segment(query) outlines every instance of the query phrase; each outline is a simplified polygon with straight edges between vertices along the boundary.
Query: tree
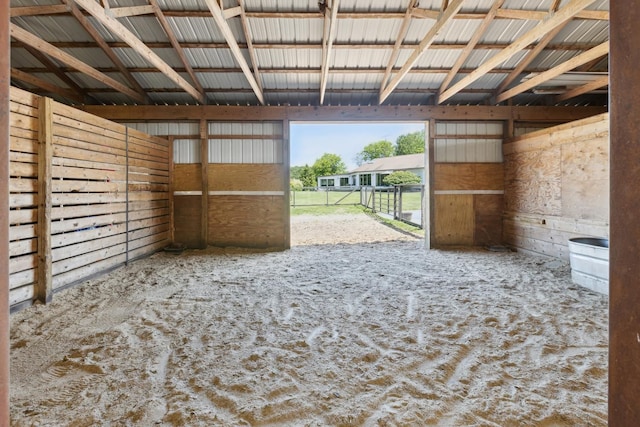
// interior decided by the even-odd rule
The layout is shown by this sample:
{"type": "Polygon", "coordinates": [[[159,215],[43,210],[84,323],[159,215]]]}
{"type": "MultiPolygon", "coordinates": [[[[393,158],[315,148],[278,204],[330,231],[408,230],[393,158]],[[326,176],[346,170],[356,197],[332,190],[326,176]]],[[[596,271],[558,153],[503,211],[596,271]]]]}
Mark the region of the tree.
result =
{"type": "Polygon", "coordinates": [[[303,184],[301,180],[294,178],[290,180],[290,190],[295,191],[302,191],[303,189],[303,184]]]}
{"type": "Polygon", "coordinates": [[[405,155],[410,154],[423,153],[425,149],[425,134],[424,130],[419,131],[407,134],[401,135],[397,138],[395,148],[395,155],[405,155]]]}
{"type": "Polygon", "coordinates": [[[316,160],[311,168],[314,176],[314,187],[316,184],[316,178],[322,176],[342,174],[348,172],[345,164],[340,156],[336,154],[325,153],[321,157],[316,160]]]}
{"type": "Polygon", "coordinates": [[[355,159],[358,165],[378,158],[389,157],[394,155],[394,146],[390,141],[386,140],[381,140],[376,142],[371,143],[365,146],[362,151],[358,153],[355,159]]]}
{"type": "Polygon", "coordinates": [[[383,183],[386,185],[416,184],[420,184],[422,180],[419,176],[411,172],[407,171],[397,171],[388,175],[383,179],[383,183]]]}
{"type": "Polygon", "coordinates": [[[303,166],[298,166],[294,168],[296,168],[295,175],[294,174],[293,167],[291,173],[291,178],[299,180],[302,182],[303,187],[316,187],[317,183],[316,181],[316,177],[311,167],[305,165],[303,166]]]}

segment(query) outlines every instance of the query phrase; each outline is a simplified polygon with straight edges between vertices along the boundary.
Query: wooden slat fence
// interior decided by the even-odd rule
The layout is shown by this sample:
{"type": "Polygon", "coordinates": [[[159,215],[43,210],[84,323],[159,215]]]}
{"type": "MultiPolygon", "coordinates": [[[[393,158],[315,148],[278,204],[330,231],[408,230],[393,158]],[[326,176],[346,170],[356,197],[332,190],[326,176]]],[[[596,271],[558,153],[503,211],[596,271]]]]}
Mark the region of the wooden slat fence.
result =
{"type": "Polygon", "coordinates": [[[34,300],[49,301],[53,292],[96,274],[157,251],[169,243],[170,227],[169,200],[169,141],[150,136],[64,105],[12,88],[11,131],[11,233],[11,306],[34,300]]]}

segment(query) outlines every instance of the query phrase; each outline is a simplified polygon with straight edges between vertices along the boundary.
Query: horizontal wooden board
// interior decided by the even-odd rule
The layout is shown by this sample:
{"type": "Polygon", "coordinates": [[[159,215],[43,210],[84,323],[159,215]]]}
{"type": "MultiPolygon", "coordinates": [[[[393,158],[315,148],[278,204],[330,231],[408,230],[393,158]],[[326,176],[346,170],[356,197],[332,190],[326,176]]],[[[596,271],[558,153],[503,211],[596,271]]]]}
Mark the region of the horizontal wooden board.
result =
{"type": "Polygon", "coordinates": [[[36,224],[29,224],[25,225],[19,225],[10,227],[9,234],[9,240],[13,241],[36,237],[36,231],[37,229],[36,224]]]}
{"type": "Polygon", "coordinates": [[[157,225],[146,228],[138,229],[128,232],[129,241],[133,241],[142,238],[152,235],[154,235],[162,233],[166,233],[167,238],[169,238],[170,222],[165,222],[167,223],[162,223],[157,225]]]}
{"type": "Polygon", "coordinates": [[[100,127],[104,129],[108,129],[112,131],[124,134],[126,131],[126,127],[120,124],[111,121],[77,109],[57,102],[55,102],[53,106],[56,115],[58,115],[71,118],[78,121],[89,124],[96,127],[100,127]]]}
{"type": "Polygon", "coordinates": [[[32,106],[37,106],[38,102],[39,96],[34,94],[31,92],[12,86],[10,88],[10,98],[12,102],[24,104],[32,106]]]}
{"type": "Polygon", "coordinates": [[[38,172],[37,168],[37,164],[31,163],[27,163],[10,161],[9,168],[9,172],[10,176],[15,177],[37,177],[38,172]]]}
{"type": "Polygon", "coordinates": [[[37,241],[34,237],[33,239],[28,239],[10,242],[9,245],[9,257],[19,256],[27,254],[37,252],[37,241]]]}
{"type": "Polygon", "coordinates": [[[52,118],[54,126],[54,134],[57,129],[61,129],[59,135],[64,136],[74,137],[79,134],[83,134],[94,135],[101,138],[94,138],[97,145],[107,145],[103,141],[115,142],[112,147],[125,150],[126,144],[126,137],[121,128],[118,131],[119,126],[107,128],[93,125],[92,123],[79,120],[75,118],[58,114],[54,114],[52,118]],[[67,130],[76,130],[75,135],[67,130]]]}
{"type": "Polygon", "coordinates": [[[99,238],[119,234],[126,232],[126,228],[125,224],[116,224],[114,225],[82,229],[72,232],[54,235],[51,238],[51,247],[55,249],[56,248],[66,246],[77,243],[94,240],[99,238]]]}
{"type": "Polygon", "coordinates": [[[53,289],[55,290],[93,275],[118,266],[123,265],[126,261],[126,254],[120,254],[113,257],[101,260],[83,267],[63,273],[57,275],[53,277],[53,289]]]}
{"type": "Polygon", "coordinates": [[[52,180],[51,186],[52,192],[57,193],[109,193],[126,192],[126,186],[124,182],[95,181],[81,180],[52,180]]]}
{"type": "Polygon", "coordinates": [[[9,208],[28,208],[32,207],[37,206],[37,195],[33,193],[16,194],[14,193],[9,195],[9,208]]]}
{"type": "Polygon", "coordinates": [[[84,217],[79,217],[71,219],[52,221],[51,226],[51,233],[55,235],[56,234],[73,232],[108,225],[112,225],[124,223],[126,220],[126,213],[111,214],[107,214],[84,217]]]}
{"type": "Polygon", "coordinates": [[[283,248],[285,244],[284,240],[285,220],[286,216],[283,210],[283,196],[209,196],[209,208],[208,243],[215,246],[231,246],[265,248],[283,248]]]}
{"type": "Polygon", "coordinates": [[[102,152],[117,155],[126,156],[126,140],[123,138],[111,138],[101,135],[99,135],[64,126],[54,125],[53,130],[53,143],[59,145],[78,148],[92,152],[102,152]]]}
{"type": "Polygon", "coordinates": [[[9,263],[9,273],[11,274],[31,269],[35,269],[37,266],[37,254],[28,254],[22,256],[10,258],[9,263]]]}
{"type": "Polygon", "coordinates": [[[32,192],[37,192],[37,180],[29,178],[10,178],[9,183],[9,190],[11,193],[32,192]]]}
{"type": "Polygon", "coordinates": [[[126,156],[122,155],[117,155],[106,153],[102,153],[94,151],[90,151],[78,148],[60,145],[54,143],[53,148],[53,155],[56,157],[94,162],[97,165],[93,168],[101,168],[110,169],[117,165],[121,166],[126,164],[126,156]]]}
{"type": "Polygon", "coordinates": [[[9,275],[9,289],[12,290],[23,286],[28,285],[35,283],[37,279],[36,276],[37,269],[29,269],[31,270],[26,270],[15,273],[9,275]]]}
{"type": "Polygon", "coordinates": [[[134,250],[130,251],[129,256],[130,260],[132,260],[147,256],[157,252],[167,246],[168,241],[162,240],[157,242],[138,248],[134,250]]]}
{"type": "Polygon", "coordinates": [[[37,221],[37,209],[11,209],[9,213],[9,217],[10,225],[16,225],[29,223],[33,223],[37,221]]]}
{"type": "Polygon", "coordinates": [[[35,289],[33,285],[23,286],[19,288],[11,290],[9,296],[9,303],[11,307],[18,304],[28,301],[32,300],[35,294],[35,289]]]}
{"type": "Polygon", "coordinates": [[[126,195],[123,191],[122,193],[52,193],[52,203],[54,206],[63,205],[81,205],[101,203],[111,203],[126,202],[126,195]]]}
{"type": "Polygon", "coordinates": [[[434,169],[435,191],[450,190],[504,190],[504,171],[502,163],[436,163],[434,169]]]}
{"type": "Polygon", "coordinates": [[[144,229],[155,226],[163,224],[168,224],[171,218],[167,215],[165,216],[160,216],[142,219],[136,220],[129,220],[129,230],[131,231],[139,229],[144,229]]]}
{"type": "Polygon", "coordinates": [[[128,246],[130,251],[133,251],[137,249],[142,248],[161,243],[163,244],[163,247],[168,245],[170,243],[168,239],[168,232],[162,232],[161,233],[146,235],[148,236],[134,240],[130,240],[128,246]]]}
{"type": "Polygon", "coordinates": [[[137,220],[142,219],[159,217],[166,216],[168,217],[171,214],[169,208],[158,208],[156,209],[146,209],[134,211],[130,210],[128,214],[129,220],[137,220]]]}
{"type": "Polygon", "coordinates": [[[126,245],[124,244],[117,245],[104,248],[99,248],[92,252],[83,253],[77,256],[52,263],[52,272],[53,276],[63,273],[88,265],[101,261],[120,254],[124,254],[126,250],[126,245]]]}
{"type": "Polygon", "coordinates": [[[11,151],[9,154],[9,159],[14,162],[31,163],[37,164],[38,160],[38,158],[37,154],[31,153],[30,153],[11,151]]]}
{"type": "Polygon", "coordinates": [[[120,171],[99,169],[90,169],[78,167],[62,166],[52,166],[52,176],[55,183],[55,179],[83,180],[87,180],[107,182],[124,182],[126,176],[124,171],[120,171]]]}
{"type": "Polygon", "coordinates": [[[216,164],[208,165],[209,191],[284,191],[284,166],[281,164],[216,164]]]}
{"type": "Polygon", "coordinates": [[[70,258],[82,258],[85,254],[113,246],[121,245],[121,244],[126,243],[126,234],[122,233],[122,234],[111,235],[97,239],[78,243],[54,249],[51,251],[52,261],[55,262],[70,258]]]}
{"type": "Polygon", "coordinates": [[[51,215],[53,220],[65,219],[82,218],[80,217],[126,212],[126,203],[111,203],[107,204],[101,204],[78,206],[71,206],[53,207],[51,215]]]}

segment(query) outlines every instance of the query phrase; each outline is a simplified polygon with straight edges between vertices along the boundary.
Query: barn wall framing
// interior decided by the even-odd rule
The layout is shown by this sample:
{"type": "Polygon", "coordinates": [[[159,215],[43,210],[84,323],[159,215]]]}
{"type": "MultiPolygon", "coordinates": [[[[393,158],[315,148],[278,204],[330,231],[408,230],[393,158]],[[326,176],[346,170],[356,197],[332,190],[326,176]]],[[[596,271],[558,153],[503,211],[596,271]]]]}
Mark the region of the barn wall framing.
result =
{"type": "Polygon", "coordinates": [[[586,236],[609,237],[609,114],[602,114],[593,117],[530,133],[513,139],[504,145],[505,165],[505,199],[504,236],[505,242],[521,251],[565,259],[569,259],[568,238],[586,236]]]}
{"type": "Polygon", "coordinates": [[[9,185],[10,259],[9,274],[11,307],[16,308],[33,300],[49,302],[55,292],[81,280],[151,253],[167,245],[170,234],[170,211],[169,206],[170,160],[169,141],[143,133],[12,87],[10,107],[10,172],[9,185]]]}

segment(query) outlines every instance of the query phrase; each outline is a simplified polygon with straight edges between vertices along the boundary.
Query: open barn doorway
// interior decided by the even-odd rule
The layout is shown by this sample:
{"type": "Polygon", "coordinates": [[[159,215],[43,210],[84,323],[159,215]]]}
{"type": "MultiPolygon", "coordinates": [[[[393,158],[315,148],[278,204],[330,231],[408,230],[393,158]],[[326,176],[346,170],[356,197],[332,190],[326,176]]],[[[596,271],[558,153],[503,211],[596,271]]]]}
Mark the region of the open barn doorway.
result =
{"type": "Polygon", "coordinates": [[[419,239],[423,236],[423,205],[425,174],[425,122],[292,122],[289,129],[290,141],[290,197],[291,245],[350,243],[419,239]]]}

